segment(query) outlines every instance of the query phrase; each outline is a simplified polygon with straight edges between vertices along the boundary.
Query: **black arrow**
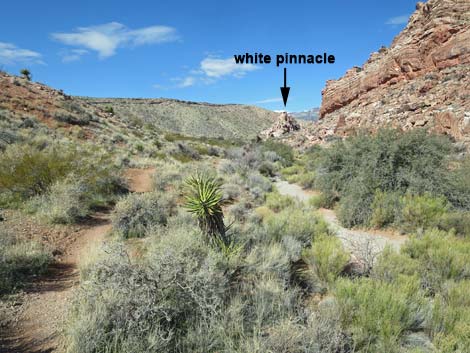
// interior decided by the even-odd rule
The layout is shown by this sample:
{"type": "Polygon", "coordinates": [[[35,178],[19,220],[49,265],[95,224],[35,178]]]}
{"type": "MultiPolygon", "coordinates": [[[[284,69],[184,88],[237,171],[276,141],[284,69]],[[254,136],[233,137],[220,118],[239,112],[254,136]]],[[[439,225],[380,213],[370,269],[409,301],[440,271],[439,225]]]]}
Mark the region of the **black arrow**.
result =
{"type": "Polygon", "coordinates": [[[281,93],[283,98],[284,106],[286,106],[290,89],[290,87],[287,87],[286,84],[286,77],[287,71],[285,67],[284,69],[284,87],[280,87],[281,93]]]}

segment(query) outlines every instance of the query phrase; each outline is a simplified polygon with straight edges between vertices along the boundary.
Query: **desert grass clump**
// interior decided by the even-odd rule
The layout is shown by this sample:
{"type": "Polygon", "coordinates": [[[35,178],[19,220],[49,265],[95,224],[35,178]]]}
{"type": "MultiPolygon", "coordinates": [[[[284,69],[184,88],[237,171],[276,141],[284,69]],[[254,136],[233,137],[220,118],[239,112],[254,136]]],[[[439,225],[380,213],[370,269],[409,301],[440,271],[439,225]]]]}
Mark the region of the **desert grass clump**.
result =
{"type": "Polygon", "coordinates": [[[48,265],[52,260],[52,255],[49,249],[37,242],[29,240],[22,240],[0,228],[0,295],[10,293],[22,287],[28,276],[41,274],[45,271],[48,265]]]}
{"type": "Polygon", "coordinates": [[[152,227],[160,225],[166,225],[170,216],[174,213],[175,205],[175,201],[171,196],[169,197],[162,193],[152,192],[154,193],[134,194],[126,196],[117,203],[112,218],[113,228],[120,236],[124,238],[141,237],[145,236],[152,227]]]}
{"type": "Polygon", "coordinates": [[[222,209],[224,202],[220,183],[214,178],[201,174],[186,178],[185,183],[187,188],[185,197],[186,199],[185,208],[196,217],[199,226],[202,232],[207,236],[211,243],[217,244],[217,239],[228,245],[227,230],[224,221],[224,215],[222,209]]]}

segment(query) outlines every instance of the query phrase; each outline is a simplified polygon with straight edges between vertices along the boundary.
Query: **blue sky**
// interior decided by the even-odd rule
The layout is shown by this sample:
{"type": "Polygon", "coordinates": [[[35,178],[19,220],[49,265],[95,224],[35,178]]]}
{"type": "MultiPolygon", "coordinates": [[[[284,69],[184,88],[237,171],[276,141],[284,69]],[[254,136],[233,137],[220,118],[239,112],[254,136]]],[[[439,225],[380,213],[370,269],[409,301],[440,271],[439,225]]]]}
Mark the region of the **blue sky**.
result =
{"type": "Polygon", "coordinates": [[[272,64],[259,67],[233,65],[233,55],[248,52],[306,54],[327,53],[336,55],[336,63],[332,65],[288,65],[288,84],[291,88],[287,110],[298,111],[321,105],[321,92],[326,80],[341,77],[350,66],[362,65],[372,51],[376,51],[383,45],[389,46],[394,37],[405,27],[408,16],[414,11],[416,1],[406,0],[384,1],[368,0],[348,1],[340,0],[318,1],[216,1],[210,0],[188,1],[115,1],[80,1],[5,1],[2,5],[2,20],[0,24],[0,67],[11,74],[26,66],[33,74],[33,79],[63,90],[68,94],[104,97],[163,97],[215,103],[231,103],[254,104],[273,110],[283,109],[280,91],[284,71],[272,64]]]}

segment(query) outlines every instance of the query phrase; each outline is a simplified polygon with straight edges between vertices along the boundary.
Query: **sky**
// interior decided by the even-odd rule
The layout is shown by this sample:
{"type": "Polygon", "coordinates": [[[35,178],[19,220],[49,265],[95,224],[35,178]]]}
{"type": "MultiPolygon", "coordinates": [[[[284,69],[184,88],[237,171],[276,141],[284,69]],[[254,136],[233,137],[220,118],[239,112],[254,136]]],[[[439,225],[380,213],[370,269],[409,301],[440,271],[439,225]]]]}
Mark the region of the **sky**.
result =
{"type": "Polygon", "coordinates": [[[94,0],[90,1],[27,0],[23,1],[5,1],[2,5],[0,28],[0,69],[16,74],[24,67],[32,72],[33,80],[44,83],[72,95],[103,97],[168,98],[215,103],[231,103],[250,104],[273,110],[284,110],[279,87],[283,85],[283,68],[287,67],[287,84],[291,88],[286,110],[301,111],[320,106],[321,96],[326,80],[340,78],[351,66],[361,66],[373,51],[377,51],[382,45],[389,46],[394,38],[406,25],[407,20],[415,8],[415,1],[407,0],[381,1],[372,0],[284,1],[210,0],[188,1],[143,0],[123,1],[94,0]],[[336,59],[335,64],[321,65],[235,65],[233,55],[247,52],[269,54],[333,54],[336,59]]]}

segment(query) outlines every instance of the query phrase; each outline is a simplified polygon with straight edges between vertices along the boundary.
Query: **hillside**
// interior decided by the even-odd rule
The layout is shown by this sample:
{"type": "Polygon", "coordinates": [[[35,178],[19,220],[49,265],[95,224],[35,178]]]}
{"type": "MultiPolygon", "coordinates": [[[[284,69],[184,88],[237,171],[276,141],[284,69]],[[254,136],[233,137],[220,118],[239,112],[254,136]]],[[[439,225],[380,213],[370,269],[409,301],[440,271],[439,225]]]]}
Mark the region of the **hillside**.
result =
{"type": "Polygon", "coordinates": [[[112,107],[116,115],[131,121],[141,121],[145,124],[150,124],[161,130],[174,132],[196,137],[233,138],[247,140],[255,137],[258,133],[271,125],[278,114],[258,107],[232,104],[222,105],[191,102],[169,99],[137,99],[115,98],[80,98],[89,104],[103,109],[112,107]]]}
{"type": "MultiPolygon", "coordinates": [[[[349,135],[360,128],[375,131],[378,127],[390,125],[405,130],[424,127],[442,134],[446,134],[468,146],[470,141],[470,3],[466,0],[431,0],[426,3],[418,3],[406,27],[394,40],[389,48],[382,47],[378,52],[374,52],[362,67],[352,67],[341,79],[328,81],[322,93],[322,104],[320,110],[320,123],[311,126],[301,137],[308,144],[321,143],[339,137],[349,135]]],[[[295,143],[303,144],[298,138],[295,143]]]]}

